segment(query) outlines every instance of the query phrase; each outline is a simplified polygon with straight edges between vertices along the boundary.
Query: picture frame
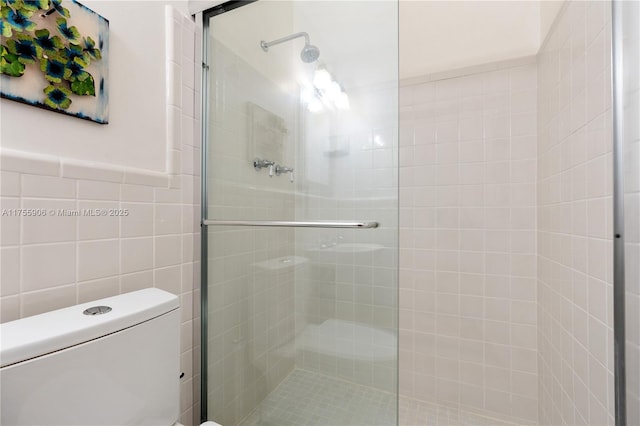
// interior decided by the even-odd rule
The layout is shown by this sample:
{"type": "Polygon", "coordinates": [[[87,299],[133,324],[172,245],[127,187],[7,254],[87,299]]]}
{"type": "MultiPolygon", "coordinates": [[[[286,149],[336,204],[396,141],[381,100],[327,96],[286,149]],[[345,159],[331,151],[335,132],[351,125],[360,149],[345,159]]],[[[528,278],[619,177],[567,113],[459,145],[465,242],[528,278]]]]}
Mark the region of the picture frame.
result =
{"type": "Polygon", "coordinates": [[[0,28],[2,35],[0,46],[0,97],[103,124],[108,124],[108,81],[109,45],[109,24],[108,20],[75,0],[0,0],[0,28]]]}

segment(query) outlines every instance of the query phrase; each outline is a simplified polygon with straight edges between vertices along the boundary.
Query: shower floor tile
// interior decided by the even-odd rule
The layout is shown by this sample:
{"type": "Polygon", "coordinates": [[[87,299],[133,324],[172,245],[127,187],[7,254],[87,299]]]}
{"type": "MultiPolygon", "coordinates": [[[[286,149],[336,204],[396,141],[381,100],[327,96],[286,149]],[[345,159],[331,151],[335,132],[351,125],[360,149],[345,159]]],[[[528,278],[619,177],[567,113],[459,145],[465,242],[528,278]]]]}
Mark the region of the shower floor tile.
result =
{"type": "MultiPolygon", "coordinates": [[[[396,413],[395,404],[395,395],[376,389],[352,383],[310,371],[296,369],[272,392],[262,402],[240,425],[245,426],[366,426],[378,425],[383,426],[394,425],[396,413]]],[[[401,426],[476,426],[510,425],[510,423],[459,411],[452,408],[401,398],[399,403],[401,426]]]]}
{"type": "Polygon", "coordinates": [[[376,389],[348,382],[313,372],[296,369],[240,424],[244,426],[281,426],[324,425],[328,426],[389,425],[394,423],[395,415],[395,403],[393,395],[376,389]]]}

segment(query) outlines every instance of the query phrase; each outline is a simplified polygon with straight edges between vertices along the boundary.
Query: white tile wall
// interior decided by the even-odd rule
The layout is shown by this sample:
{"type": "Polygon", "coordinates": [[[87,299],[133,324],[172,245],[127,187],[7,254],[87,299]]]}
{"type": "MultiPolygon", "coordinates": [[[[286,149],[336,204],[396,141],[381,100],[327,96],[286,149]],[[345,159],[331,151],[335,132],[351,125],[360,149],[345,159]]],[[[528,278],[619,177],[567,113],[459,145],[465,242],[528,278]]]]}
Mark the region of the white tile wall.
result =
{"type": "MultiPolygon", "coordinates": [[[[194,273],[188,273],[183,283],[182,272],[196,268],[199,252],[196,248],[182,246],[196,244],[194,219],[190,217],[191,232],[183,229],[182,206],[193,207],[197,199],[177,205],[177,213],[165,218],[176,223],[164,227],[175,233],[161,236],[154,230],[153,213],[165,205],[153,202],[153,194],[159,188],[115,184],[115,194],[112,186],[93,189],[92,199],[107,199],[111,201],[86,201],[80,198],[84,186],[93,186],[96,182],[48,176],[44,182],[42,176],[3,172],[2,209],[16,208],[63,209],[71,211],[103,208],[128,210],[132,216],[119,217],[71,216],[18,217],[2,216],[2,279],[1,294],[3,322],[83,302],[151,286],[164,288],[182,296],[182,308],[192,312],[191,306],[186,307],[185,303],[193,304],[194,273]],[[141,196],[142,203],[123,202],[122,198],[129,200],[137,198],[132,193],[152,194],[151,199],[141,196]],[[176,273],[166,274],[161,267],[176,265],[176,273]],[[43,195],[49,198],[28,198],[23,195],[26,187],[30,196],[43,195]],[[61,193],[55,189],[72,187],[74,191],[61,193]],[[8,185],[5,176],[15,178],[13,184],[8,185]],[[40,182],[45,186],[38,189],[36,182],[40,182]],[[73,199],[66,198],[72,192],[73,199]],[[183,240],[184,235],[191,237],[183,240]]],[[[191,424],[193,400],[188,399],[187,408],[188,413],[182,422],[191,424]]],[[[188,327],[183,330],[191,336],[191,316],[183,318],[188,327]]],[[[192,370],[190,357],[182,357],[190,363],[182,368],[192,370]]],[[[191,345],[182,348],[184,353],[192,351],[191,345]]]]}
{"type": "Polygon", "coordinates": [[[401,87],[400,101],[400,392],[404,396],[527,423],[537,422],[536,249],[536,218],[537,66],[531,57],[528,62],[506,63],[489,71],[460,73],[454,77],[401,87]]]}
{"type": "MultiPolygon", "coordinates": [[[[0,202],[3,213],[0,218],[1,250],[0,321],[5,322],[67,306],[152,286],[163,288],[180,296],[183,314],[181,367],[185,374],[182,385],[182,423],[188,425],[199,421],[194,414],[193,371],[193,329],[195,313],[191,304],[199,302],[198,284],[199,258],[199,230],[197,217],[199,201],[198,189],[199,159],[199,118],[195,115],[193,106],[185,109],[181,99],[174,107],[183,126],[191,126],[192,130],[176,135],[172,132],[169,147],[182,156],[180,161],[169,167],[169,174],[164,174],[93,164],[31,153],[4,150],[0,153],[1,175],[0,202]],[[62,215],[61,211],[76,212],[84,209],[121,209],[130,212],[125,216],[62,215]],[[6,209],[36,209],[45,213],[40,216],[12,216],[6,209]]],[[[194,73],[195,44],[191,44],[188,50],[180,50],[168,59],[180,68],[184,77],[194,73]]],[[[166,17],[181,33],[194,35],[196,24],[169,7],[166,17]]],[[[194,77],[187,77],[175,83],[178,88],[185,86],[194,91],[194,77]]]]}
{"type": "Polygon", "coordinates": [[[613,367],[612,314],[611,175],[610,58],[610,1],[572,1],[561,11],[539,55],[538,106],[539,110],[538,181],[538,354],[540,399],[539,414],[541,424],[613,424],[613,367]]]}

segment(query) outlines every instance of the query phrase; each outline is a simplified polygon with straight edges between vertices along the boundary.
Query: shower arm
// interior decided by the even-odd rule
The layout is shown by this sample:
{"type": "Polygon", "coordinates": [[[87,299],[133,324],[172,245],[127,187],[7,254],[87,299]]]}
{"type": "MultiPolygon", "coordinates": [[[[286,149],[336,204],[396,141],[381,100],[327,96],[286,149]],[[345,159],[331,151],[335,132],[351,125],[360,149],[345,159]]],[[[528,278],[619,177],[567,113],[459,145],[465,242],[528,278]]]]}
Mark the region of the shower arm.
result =
{"type": "Polygon", "coordinates": [[[270,42],[265,42],[263,39],[260,43],[261,47],[262,47],[263,51],[268,52],[269,47],[286,42],[287,41],[292,40],[296,38],[303,37],[305,38],[305,45],[309,45],[310,41],[308,33],[304,32],[297,32],[299,33],[292,34],[288,36],[277,39],[270,42]]]}

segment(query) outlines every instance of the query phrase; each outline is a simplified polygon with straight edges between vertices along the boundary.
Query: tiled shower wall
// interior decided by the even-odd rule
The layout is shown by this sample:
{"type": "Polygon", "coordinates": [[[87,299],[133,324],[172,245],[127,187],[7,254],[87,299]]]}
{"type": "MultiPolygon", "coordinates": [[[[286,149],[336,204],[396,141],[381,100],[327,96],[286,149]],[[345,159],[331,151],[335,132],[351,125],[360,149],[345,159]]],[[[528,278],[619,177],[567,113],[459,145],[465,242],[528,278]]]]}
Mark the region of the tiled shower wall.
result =
{"type": "MultiPolygon", "coordinates": [[[[194,80],[194,22],[170,7],[167,11],[167,66],[174,70],[167,93],[167,139],[168,173],[156,173],[26,152],[3,150],[0,156],[1,179],[0,200],[2,209],[44,209],[48,215],[36,217],[19,217],[3,214],[0,220],[1,248],[0,321],[5,322],[105,297],[149,287],[157,287],[180,296],[182,317],[181,330],[181,368],[185,375],[182,381],[180,422],[186,425],[193,424],[194,399],[192,379],[194,299],[198,301],[199,245],[198,207],[199,203],[199,137],[199,120],[194,109],[194,100],[200,98],[194,80]],[[127,216],[66,216],[49,213],[51,209],[63,209],[72,212],[84,209],[128,210],[127,216]]],[[[70,121],[76,118],[59,117],[70,121]]]]}
{"type": "Polygon", "coordinates": [[[428,82],[407,85],[401,89],[400,143],[400,392],[403,396],[530,423],[537,421],[536,250],[536,99],[537,71],[534,57],[520,61],[462,71],[455,75],[432,77],[428,82]]]}
{"type": "Polygon", "coordinates": [[[610,2],[590,1],[572,1],[562,10],[539,55],[538,237],[538,333],[540,388],[540,424],[579,424],[599,425],[612,424],[614,414],[612,315],[612,177],[610,97],[610,2]]]}

